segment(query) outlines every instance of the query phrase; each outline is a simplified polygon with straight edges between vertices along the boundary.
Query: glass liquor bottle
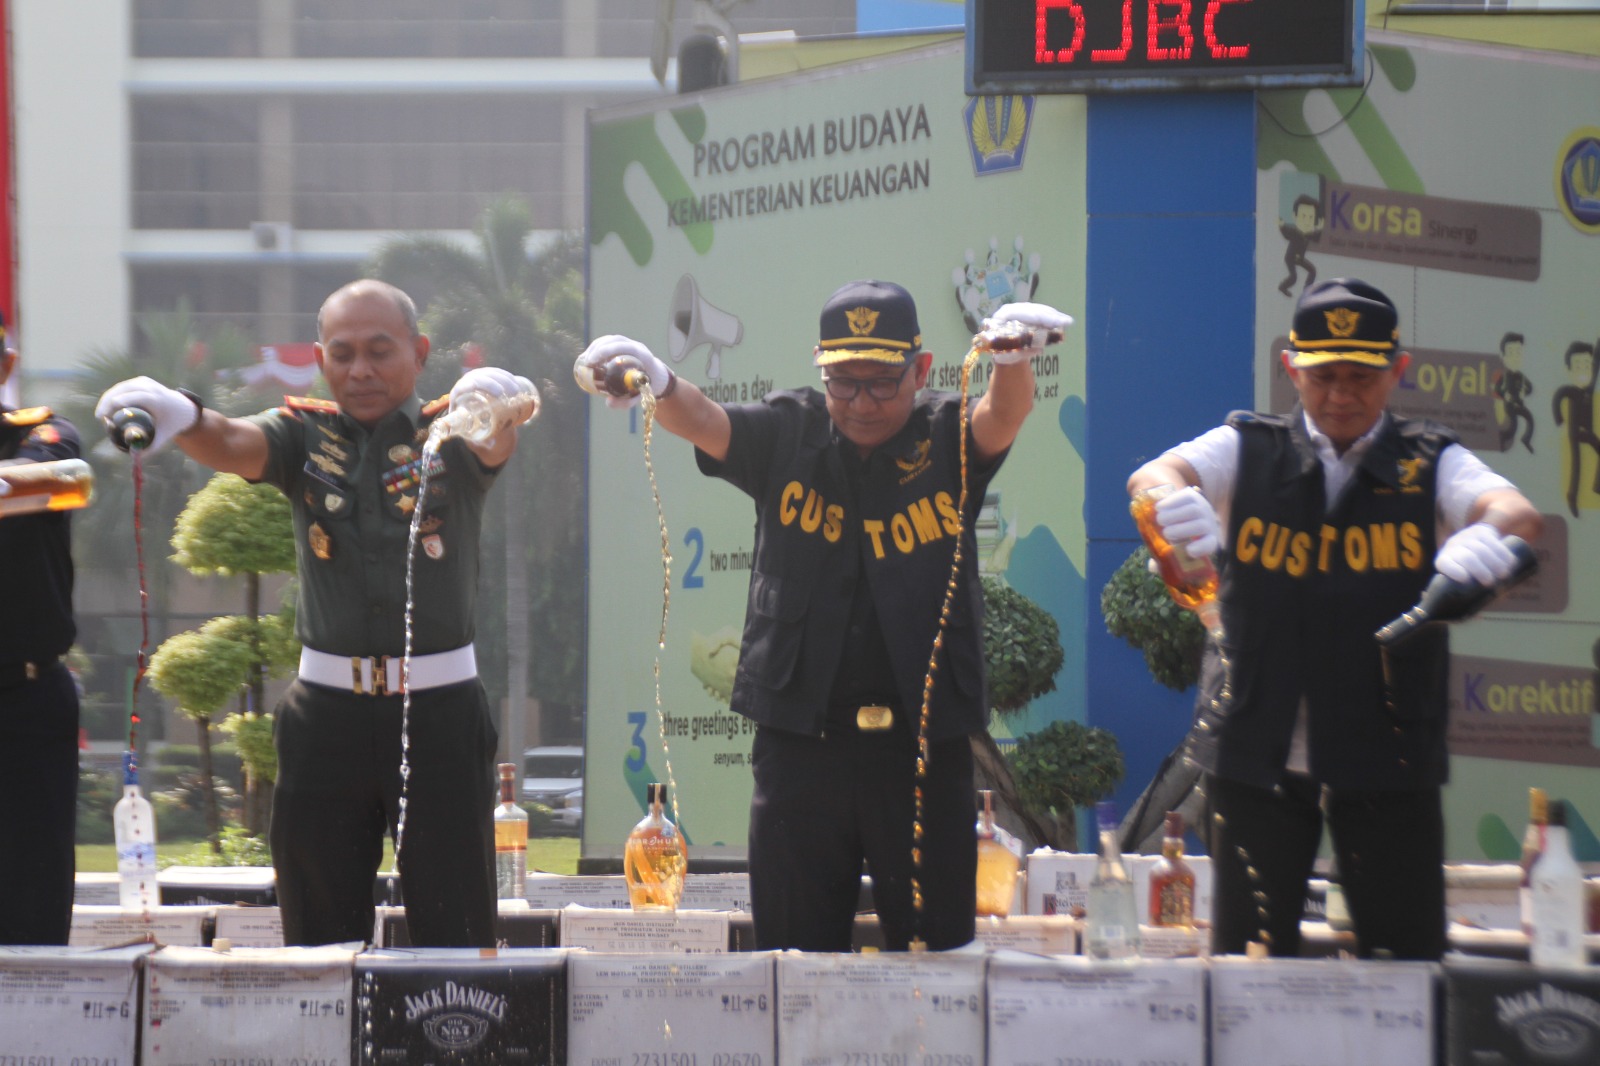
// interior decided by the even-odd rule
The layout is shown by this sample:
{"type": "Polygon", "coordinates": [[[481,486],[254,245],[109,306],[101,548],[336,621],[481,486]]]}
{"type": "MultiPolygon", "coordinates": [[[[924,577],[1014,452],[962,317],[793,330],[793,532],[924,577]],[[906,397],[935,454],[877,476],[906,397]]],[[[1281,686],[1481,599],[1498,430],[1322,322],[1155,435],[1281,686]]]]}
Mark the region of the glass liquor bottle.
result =
{"type": "Polygon", "coordinates": [[[152,806],[140,791],[135,755],[131,750],[123,755],[124,793],[114,807],[113,820],[119,879],[119,905],[126,909],[148,910],[158,905],[160,900],[156,864],[156,832],[152,806]]]}
{"type": "Polygon", "coordinates": [[[493,814],[495,845],[496,877],[496,895],[498,899],[524,899],[527,864],[527,847],[529,824],[528,814],[515,801],[515,763],[502,763],[498,765],[499,783],[499,804],[493,814]]]}
{"type": "Polygon", "coordinates": [[[4,485],[0,499],[0,518],[29,513],[70,510],[87,506],[92,499],[94,480],[92,469],[81,457],[42,462],[15,462],[0,466],[0,480],[4,485]]]}
{"type": "Polygon", "coordinates": [[[505,429],[525,423],[535,417],[540,407],[540,398],[536,386],[525,377],[515,377],[518,390],[507,396],[494,396],[482,391],[467,391],[452,399],[448,412],[435,419],[429,427],[429,442],[434,443],[450,437],[461,437],[475,444],[484,445],[505,429]]]}
{"type": "Polygon", "coordinates": [[[1183,857],[1184,822],[1180,812],[1170,810],[1165,816],[1161,856],[1153,865],[1149,877],[1149,925],[1185,929],[1193,928],[1195,873],[1183,857]]]}
{"type": "Polygon", "coordinates": [[[1530,941],[1530,959],[1536,967],[1581,967],[1587,962],[1583,939],[1585,924],[1583,875],[1572,855],[1566,822],[1567,805],[1560,800],[1549,803],[1545,849],[1533,866],[1530,879],[1532,931],[1530,941]]]}
{"type": "Polygon", "coordinates": [[[1099,857],[1095,873],[1089,885],[1085,933],[1086,954],[1099,959],[1130,959],[1139,955],[1140,935],[1133,881],[1122,860],[1115,805],[1107,800],[1096,805],[1099,840],[1099,857]]]}
{"type": "Polygon", "coordinates": [[[609,397],[626,398],[639,395],[643,385],[648,384],[649,379],[638,359],[624,355],[616,357],[602,366],[574,366],[575,382],[586,392],[602,398],[609,397]]]}
{"type": "Polygon", "coordinates": [[[1520,859],[1521,875],[1519,890],[1519,914],[1522,931],[1531,937],[1532,925],[1531,871],[1536,861],[1545,849],[1548,812],[1548,800],[1545,790],[1531,786],[1528,791],[1529,812],[1528,821],[1522,842],[1520,859]]]}
{"type": "Polygon", "coordinates": [[[108,437],[114,446],[124,452],[141,451],[153,444],[155,433],[154,419],[147,411],[136,407],[124,407],[113,412],[105,422],[108,437]]]}
{"type": "Polygon", "coordinates": [[[1219,576],[1210,558],[1191,555],[1182,545],[1171,543],[1165,536],[1156,517],[1156,503],[1179,489],[1175,485],[1163,484],[1149,487],[1135,494],[1130,503],[1130,511],[1171,598],[1183,608],[1194,611],[1208,632],[1215,636],[1221,632],[1220,608],[1217,601],[1219,576]]]}
{"type": "Polygon", "coordinates": [[[624,850],[624,874],[632,910],[675,910],[681,898],[688,859],[686,846],[681,833],[665,813],[666,785],[658,782],[647,783],[648,814],[630,831],[624,850]]]}
{"type": "Polygon", "coordinates": [[[1416,632],[1432,625],[1464,620],[1479,612],[1498,596],[1533,574],[1538,568],[1537,554],[1525,541],[1513,535],[1506,535],[1501,541],[1516,557],[1515,568],[1506,578],[1492,585],[1456,581],[1442,574],[1436,574],[1426,587],[1417,605],[1375,632],[1375,638],[1381,647],[1388,649],[1397,648],[1416,632]]]}
{"type": "Polygon", "coordinates": [[[1017,877],[1022,861],[1022,844],[1011,834],[994,823],[992,805],[992,790],[980,790],[982,809],[976,828],[977,845],[976,912],[978,916],[1007,917],[1014,898],[1017,877]]]}

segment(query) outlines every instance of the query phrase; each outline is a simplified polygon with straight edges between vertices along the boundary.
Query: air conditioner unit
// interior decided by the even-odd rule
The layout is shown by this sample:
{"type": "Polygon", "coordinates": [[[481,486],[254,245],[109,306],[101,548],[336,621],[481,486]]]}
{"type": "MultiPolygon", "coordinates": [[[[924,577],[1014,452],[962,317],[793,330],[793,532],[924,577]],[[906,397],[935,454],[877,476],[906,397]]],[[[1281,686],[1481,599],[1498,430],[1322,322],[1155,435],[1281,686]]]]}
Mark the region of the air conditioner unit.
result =
{"type": "Polygon", "coordinates": [[[260,221],[249,224],[254,247],[258,252],[283,254],[292,251],[294,228],[290,222],[267,222],[260,221]]]}

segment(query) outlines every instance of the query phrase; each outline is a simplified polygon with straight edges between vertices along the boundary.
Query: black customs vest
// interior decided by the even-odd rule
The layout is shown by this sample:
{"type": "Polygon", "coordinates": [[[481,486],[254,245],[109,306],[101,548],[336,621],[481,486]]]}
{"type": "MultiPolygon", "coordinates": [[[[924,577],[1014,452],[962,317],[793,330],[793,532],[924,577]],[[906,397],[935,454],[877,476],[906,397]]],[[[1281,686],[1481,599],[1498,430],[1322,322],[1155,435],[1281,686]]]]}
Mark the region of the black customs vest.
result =
{"type": "Polygon", "coordinates": [[[1204,767],[1221,776],[1268,788],[1277,781],[1284,767],[1300,700],[1309,706],[1310,773],[1321,782],[1352,788],[1412,788],[1442,783],[1448,775],[1445,741],[1448,638],[1442,630],[1422,636],[1393,667],[1388,689],[1373,632],[1414,604],[1434,572],[1437,457],[1455,436],[1437,424],[1390,419],[1330,512],[1326,507],[1322,468],[1298,408],[1286,417],[1235,413],[1228,421],[1241,435],[1237,483],[1220,570],[1228,692],[1217,647],[1207,648],[1189,754],[1204,767]]]}

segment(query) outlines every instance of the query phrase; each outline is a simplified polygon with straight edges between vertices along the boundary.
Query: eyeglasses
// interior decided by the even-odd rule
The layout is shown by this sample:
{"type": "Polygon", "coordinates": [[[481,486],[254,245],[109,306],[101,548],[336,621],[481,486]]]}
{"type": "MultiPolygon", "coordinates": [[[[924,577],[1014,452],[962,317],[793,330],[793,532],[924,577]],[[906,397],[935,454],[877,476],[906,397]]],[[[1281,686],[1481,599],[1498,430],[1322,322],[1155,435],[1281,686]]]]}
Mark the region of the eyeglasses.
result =
{"type": "Polygon", "coordinates": [[[887,401],[896,397],[907,373],[913,364],[908,362],[897,375],[890,377],[879,377],[865,378],[822,376],[828,395],[834,399],[847,402],[856,399],[863,389],[875,401],[887,401]]]}

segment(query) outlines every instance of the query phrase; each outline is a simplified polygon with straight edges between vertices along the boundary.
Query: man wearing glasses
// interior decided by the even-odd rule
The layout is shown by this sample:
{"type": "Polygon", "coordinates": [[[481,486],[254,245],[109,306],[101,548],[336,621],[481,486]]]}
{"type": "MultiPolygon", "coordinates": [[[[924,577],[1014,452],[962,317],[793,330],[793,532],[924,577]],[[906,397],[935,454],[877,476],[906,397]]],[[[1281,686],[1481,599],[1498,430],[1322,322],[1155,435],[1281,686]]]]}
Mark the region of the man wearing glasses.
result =
{"type": "Polygon", "coordinates": [[[996,353],[987,391],[970,408],[966,466],[968,505],[962,514],[959,395],[924,391],[931,367],[910,293],[895,283],[857,280],[830,295],[820,315],[820,340],[812,355],[825,387],[771,392],[759,403],[719,405],[676,376],[642,344],[622,336],[600,337],[579,357],[577,371],[587,375],[623,356],[637,360],[649,377],[660,426],[694,444],[701,472],[725,479],[753,497],[757,519],[747,611],[731,707],[758,724],[752,748],[754,787],[748,835],[752,904],[757,948],[849,952],[863,862],[871,876],[875,906],[887,947],[904,951],[915,937],[936,951],[966,944],[974,934],[976,854],[973,773],[968,736],[987,726],[980,588],[973,531],[976,508],[1034,403],[1032,358],[1041,352],[1048,332],[1070,324],[1068,316],[1040,304],[1008,304],[984,324],[1018,323],[1027,337],[1022,348],[996,353]],[[919,871],[912,859],[918,725],[926,677],[958,538],[961,546],[960,576],[933,673],[919,871]],[[912,901],[915,876],[922,906],[912,901]]]}

